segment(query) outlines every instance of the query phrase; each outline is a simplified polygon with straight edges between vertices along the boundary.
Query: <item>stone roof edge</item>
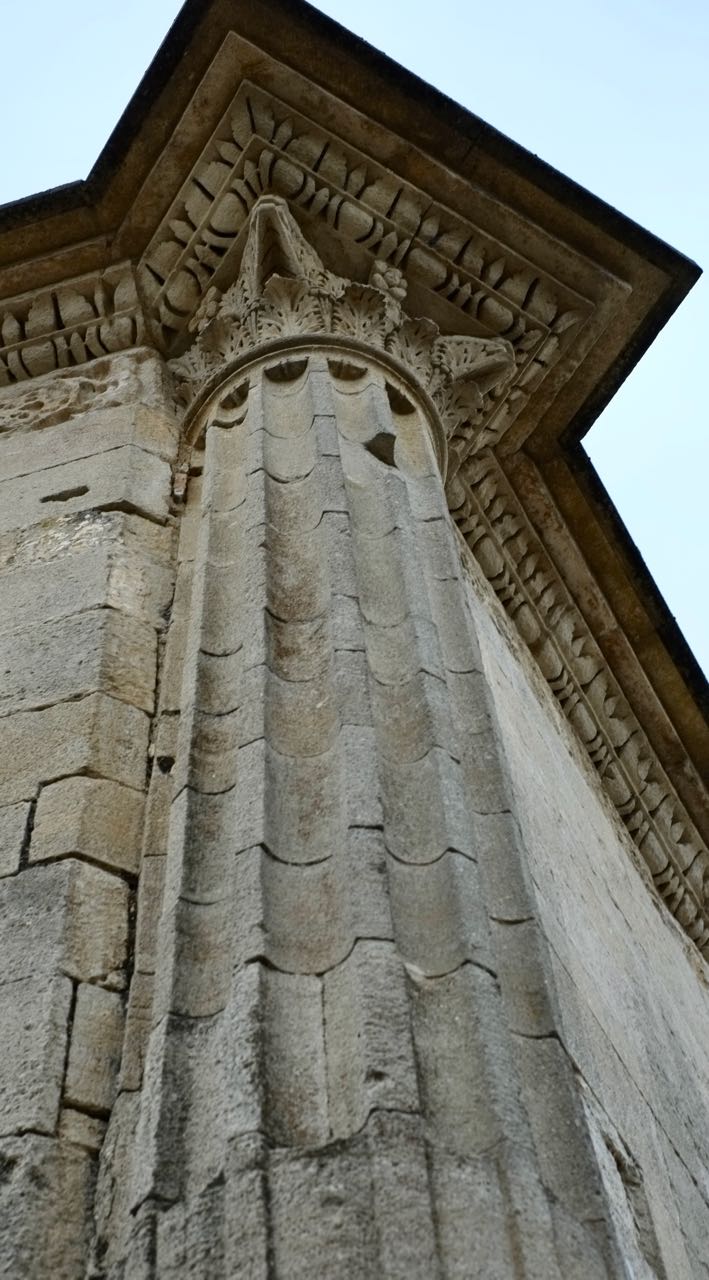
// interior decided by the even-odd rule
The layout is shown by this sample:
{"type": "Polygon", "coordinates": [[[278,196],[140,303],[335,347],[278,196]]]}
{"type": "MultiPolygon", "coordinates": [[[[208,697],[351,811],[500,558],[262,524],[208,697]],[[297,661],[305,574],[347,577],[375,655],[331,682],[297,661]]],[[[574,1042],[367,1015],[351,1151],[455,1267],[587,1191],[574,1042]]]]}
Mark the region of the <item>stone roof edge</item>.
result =
{"type": "MultiPolygon", "coordinates": [[[[273,16],[304,18],[318,38],[345,44],[347,55],[365,62],[398,87],[407,98],[423,105],[439,123],[442,138],[449,138],[452,130],[502,163],[666,272],[675,285],[665,319],[669,316],[702,273],[698,265],[668,243],[471,112],[373,46],[303,0],[260,0],[260,6],[273,10],[273,16]]],[[[0,206],[0,231],[46,218],[67,210],[96,205],[148,117],[150,110],[188,49],[191,36],[212,10],[224,5],[224,0],[186,0],[86,179],[70,182],[0,206]]],[[[663,324],[662,319],[653,332],[649,342],[663,324]]],[[[236,0],[225,0],[233,8],[236,0]]],[[[425,142],[420,142],[421,150],[427,150],[425,142]]]]}

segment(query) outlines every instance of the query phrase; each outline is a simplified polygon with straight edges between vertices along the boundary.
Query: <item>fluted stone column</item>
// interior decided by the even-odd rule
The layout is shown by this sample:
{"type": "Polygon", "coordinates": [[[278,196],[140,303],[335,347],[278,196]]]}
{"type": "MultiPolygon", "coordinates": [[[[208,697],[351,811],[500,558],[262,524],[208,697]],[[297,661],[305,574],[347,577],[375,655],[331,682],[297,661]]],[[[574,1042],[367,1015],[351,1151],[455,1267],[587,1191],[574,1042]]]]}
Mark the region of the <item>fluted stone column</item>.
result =
{"type": "Polygon", "coordinates": [[[486,375],[505,376],[505,345],[446,338],[404,317],[396,280],[351,287],[323,269],[280,201],[256,206],[236,293],[210,303],[196,347],[180,365],[195,393],[188,428],[193,445],[182,557],[192,570],[162,696],[178,668],[178,735],[161,783],[171,785],[163,895],[144,906],[137,936],[154,937],[153,977],[136,972],[126,1054],[145,1058],[115,1108],[97,1198],[100,1275],[116,1277],[398,1277],[600,1277],[615,1274],[572,1074],[560,1047],[506,777],[443,483],[450,433],[440,404],[476,406],[486,375]],[[537,1083],[541,1071],[552,1083],[556,1123],[549,1128],[549,1098],[537,1083]],[[426,359],[438,374],[427,386],[419,376],[426,359]]]}

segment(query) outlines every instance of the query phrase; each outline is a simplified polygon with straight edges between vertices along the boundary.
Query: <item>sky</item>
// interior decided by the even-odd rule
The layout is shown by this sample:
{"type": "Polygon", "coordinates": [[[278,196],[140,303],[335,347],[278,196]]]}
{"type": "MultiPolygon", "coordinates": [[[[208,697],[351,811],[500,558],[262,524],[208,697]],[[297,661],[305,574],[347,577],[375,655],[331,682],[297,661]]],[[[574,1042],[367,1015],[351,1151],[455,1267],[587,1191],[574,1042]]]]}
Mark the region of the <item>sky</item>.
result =
{"type": "MultiPolygon", "coordinates": [[[[315,6],[709,269],[709,5],[706,0],[579,0],[436,1],[322,0],[315,6]]],[[[709,333],[709,280],[701,279],[584,440],[586,448],[699,662],[709,673],[709,596],[706,563],[709,553],[709,417],[703,377],[709,333]]],[[[179,9],[177,0],[123,0],[116,2],[36,0],[23,6],[1,0],[4,57],[0,93],[3,144],[0,171],[0,204],[87,175],[179,9]]]]}

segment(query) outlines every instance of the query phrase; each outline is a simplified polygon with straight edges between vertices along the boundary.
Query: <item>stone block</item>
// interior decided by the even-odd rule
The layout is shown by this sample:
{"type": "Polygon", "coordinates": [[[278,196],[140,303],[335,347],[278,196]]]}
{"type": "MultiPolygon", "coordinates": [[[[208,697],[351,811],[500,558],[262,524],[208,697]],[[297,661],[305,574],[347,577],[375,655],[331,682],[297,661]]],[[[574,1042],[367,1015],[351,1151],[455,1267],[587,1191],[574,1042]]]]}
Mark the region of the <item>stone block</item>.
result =
{"type": "Polygon", "coordinates": [[[270,612],[288,622],[307,621],[329,613],[330,587],[327,539],[323,528],[320,524],[314,531],[287,535],[266,525],[266,548],[268,555],[268,572],[264,574],[266,585],[266,604],[270,612]]]}
{"type": "Polygon", "coordinates": [[[502,760],[501,745],[493,728],[488,731],[466,737],[461,731],[459,738],[464,750],[463,767],[469,790],[471,810],[480,814],[496,814],[508,811],[511,804],[508,783],[502,760]]]}
{"type": "Polygon", "coordinates": [[[162,522],[168,518],[171,488],[171,472],[169,464],[131,444],[94,457],[71,462],[0,483],[0,534],[39,522],[81,511],[122,507],[162,522]]]}
{"type": "MultiPolygon", "coordinates": [[[[654,1280],[658,1272],[646,1272],[643,1266],[645,1259],[618,1259],[611,1242],[607,1239],[608,1229],[603,1219],[588,1221],[574,1217],[560,1204],[551,1202],[551,1210],[557,1254],[562,1280],[606,1280],[613,1267],[624,1266],[625,1275],[645,1275],[650,1280],[654,1280]],[[638,1260],[642,1269],[635,1271],[638,1260]]],[[[680,1271],[666,1271],[667,1276],[680,1275],[680,1271]]],[[[694,1271],[686,1274],[698,1274],[694,1271]]]]}
{"type": "MultiPolygon", "coordinates": [[[[163,358],[154,348],[144,346],[100,356],[76,367],[60,368],[39,382],[36,377],[8,388],[0,403],[0,429],[7,434],[43,431],[81,415],[88,410],[112,408],[119,404],[151,408],[170,415],[174,414],[171,380],[163,358]]],[[[72,313],[70,323],[77,318],[75,304],[82,310],[84,305],[77,295],[72,306],[70,297],[64,292],[61,306],[72,313]]],[[[126,281],[129,293],[132,286],[126,281]]]]}
{"type": "Polygon", "coordinates": [[[157,934],[163,899],[166,861],[166,856],[146,856],[141,864],[135,944],[136,951],[135,958],[137,967],[147,972],[152,972],[155,966],[157,953],[157,934]]]}
{"type": "Polygon", "coordinates": [[[545,1036],[556,1031],[547,983],[542,964],[542,958],[546,943],[540,935],[538,921],[531,919],[509,924],[493,920],[491,926],[493,946],[507,1020],[512,1030],[527,1036],[545,1036]]]}
{"type": "Polygon", "coordinates": [[[447,513],[442,513],[440,519],[430,520],[419,526],[417,533],[417,541],[427,566],[427,571],[433,579],[448,581],[458,580],[462,575],[461,556],[456,540],[454,527],[447,513]]]}
{"type": "Polygon", "coordinates": [[[487,909],[491,916],[501,921],[513,922],[526,918],[530,913],[531,896],[523,867],[524,852],[520,847],[521,839],[515,817],[510,813],[474,814],[472,818],[475,844],[475,854],[479,867],[487,909]]]}
{"type": "Polygon", "coordinates": [[[379,774],[384,814],[384,828],[387,847],[394,856],[405,862],[416,863],[433,862],[451,848],[474,857],[472,826],[462,767],[446,751],[434,747],[419,759],[405,763],[383,760],[379,774]]]}
{"type": "MultiPolygon", "coordinates": [[[[264,1046],[263,967],[255,963],[234,972],[229,1004],[218,1018],[155,1017],[146,1056],[140,1121],[131,1153],[134,1170],[130,1194],[134,1208],[150,1194],[176,1201],[188,1175],[193,1186],[204,1185],[223,1174],[227,1145],[243,1134],[263,1133],[267,1127],[264,1046]],[[192,1124],[184,1142],[175,1142],[175,1132],[182,1132],[178,1118],[188,1100],[192,1124]]],[[[123,1106],[123,1094],[115,1105],[123,1106]]]]}
{"type": "Polygon", "coordinates": [[[127,555],[138,555],[162,565],[170,564],[173,535],[171,527],[122,510],[97,510],[88,509],[72,514],[56,516],[40,523],[14,529],[0,536],[0,571],[32,570],[43,564],[59,561],[66,557],[110,549],[118,558],[124,548],[127,555]]]}
{"type": "Polygon", "coordinates": [[[383,824],[382,796],[378,772],[377,744],[375,730],[364,725],[344,725],[340,731],[341,757],[340,770],[341,776],[340,785],[344,812],[348,827],[381,828],[383,824]]]}
{"type": "Polygon", "coordinates": [[[277,857],[285,861],[297,863],[315,862],[330,855],[343,833],[340,754],[336,749],[314,757],[294,758],[281,755],[268,747],[265,753],[265,776],[260,786],[267,788],[259,800],[263,813],[263,824],[257,837],[250,844],[264,844],[277,857]],[[268,796],[268,803],[264,804],[264,796],[268,796]]]}
{"type": "Polygon", "coordinates": [[[411,679],[417,672],[423,671],[442,680],[445,674],[436,627],[429,617],[408,616],[400,623],[389,628],[367,623],[365,632],[368,661],[374,677],[381,683],[387,685],[396,685],[411,679]]]}
{"type": "Polygon", "coordinates": [[[154,629],[141,622],[110,609],[98,609],[0,637],[0,671],[3,681],[0,697],[0,715],[42,707],[95,692],[104,692],[149,712],[153,709],[157,643],[154,629]]]}
{"type": "Polygon", "coordinates": [[[73,550],[70,544],[65,555],[0,574],[0,597],[3,601],[3,612],[0,621],[0,633],[39,626],[73,614],[108,606],[157,628],[163,627],[172,595],[172,573],[169,567],[140,553],[110,544],[87,550],[73,550]]]}
{"type": "Polygon", "coordinates": [[[162,857],[167,847],[170,807],[173,790],[173,780],[172,771],[175,759],[177,731],[179,726],[179,718],[175,716],[160,717],[155,743],[155,751],[152,763],[149,796],[146,806],[144,832],[142,845],[146,858],[162,857]]]}
{"type": "Polygon", "coordinates": [[[476,1158],[490,1150],[507,1135],[517,1141],[528,1140],[520,1115],[511,1057],[500,1018],[500,1001],[494,977],[472,964],[466,964],[450,974],[429,980],[409,969],[413,1027],[422,1092],[426,1100],[427,1127],[431,1142],[464,1159],[476,1158]]]}
{"type": "Polygon", "coordinates": [[[11,876],[18,870],[30,811],[30,803],[18,803],[0,808],[0,877],[11,876]]]}
{"type": "Polygon", "coordinates": [[[199,641],[195,644],[194,634],[190,634],[195,625],[191,612],[192,608],[192,564],[179,566],[175,583],[175,590],[172,602],[169,627],[167,633],[160,680],[160,707],[163,712],[174,712],[181,708],[183,682],[193,673],[185,669],[185,652],[188,641],[192,641],[191,654],[193,668],[201,658],[199,641]]]}
{"type": "Polygon", "coordinates": [[[429,584],[432,613],[437,628],[444,664],[451,673],[463,673],[482,670],[482,661],[478,644],[460,585],[456,580],[432,579],[429,584]]]}
{"type": "Polygon", "coordinates": [[[70,1043],[64,1096],[67,1104],[91,1112],[109,1113],[114,1100],[123,1039],[124,1017],[123,1001],[120,994],[81,982],[78,988],[70,1043]]]}
{"type": "Polygon", "coordinates": [[[263,456],[263,466],[270,478],[285,485],[291,482],[304,479],[312,472],[317,463],[316,440],[312,427],[308,427],[304,432],[291,438],[277,437],[270,432],[265,432],[262,440],[263,456]]]}
{"type": "Polygon", "coordinates": [[[188,565],[193,563],[200,550],[200,542],[203,535],[203,516],[202,507],[204,482],[202,475],[197,475],[189,478],[184,508],[179,522],[178,561],[179,565],[188,565]]]}
{"type": "Polygon", "coordinates": [[[382,538],[360,534],[355,537],[355,554],[360,594],[360,607],[367,623],[386,628],[400,625],[409,616],[416,614],[425,618],[431,616],[426,583],[422,575],[414,576],[413,565],[419,564],[412,548],[410,535],[396,527],[382,538]]]}
{"type": "Polygon", "coordinates": [[[152,1023],[153,992],[155,979],[152,972],[144,973],[135,968],[131,979],[129,1000],[126,1015],[124,1040],[118,1084],[120,1091],[132,1092],[141,1089],[149,1035],[152,1023]]]}
{"type": "Polygon", "coordinates": [[[385,942],[359,941],[346,961],[324,976],[323,982],[330,1122],[333,1136],[341,1140],[359,1131],[373,1111],[383,1109],[416,1112],[420,1105],[404,967],[392,945],[385,942]]]}
{"type": "Polygon", "coordinates": [[[30,850],[30,862],[40,862],[75,854],[116,870],[136,874],[140,863],[144,800],[144,794],[111,781],[84,777],[71,777],[47,786],[41,792],[37,806],[30,850]]]}
{"type": "Polygon", "coordinates": [[[329,566],[329,572],[332,590],[356,598],[358,594],[358,587],[355,556],[349,516],[341,513],[326,512],[322,518],[321,526],[326,537],[329,566]]]}
{"type": "Polygon", "coordinates": [[[371,1115],[361,1140],[368,1157],[372,1180],[372,1210],[379,1244],[380,1274],[401,1280],[428,1280],[439,1273],[437,1235],[434,1223],[435,1207],[431,1193],[428,1159],[422,1117],[382,1111],[371,1115]]]}
{"type": "Polygon", "coordinates": [[[0,1057],[0,1136],[29,1130],[51,1134],[56,1130],[63,1079],[67,1033],[72,997],[72,983],[64,976],[32,975],[34,957],[31,951],[22,957],[28,974],[0,986],[0,1024],[2,1028],[3,1048],[0,1057]]]}
{"type": "Polygon", "coordinates": [[[287,1152],[275,1152],[270,1163],[270,1200],[275,1272],[292,1280],[308,1280],[326,1264],[328,1280],[369,1280],[381,1274],[377,1234],[372,1228],[372,1190],[369,1163],[359,1150],[336,1149],[330,1153],[295,1156],[287,1152]]]}
{"type": "Polygon", "coordinates": [[[228,1002],[231,977],[231,939],[234,923],[227,901],[201,903],[180,899],[170,908],[166,907],[161,918],[155,995],[157,1012],[169,1011],[187,1019],[205,1019],[221,1013],[228,1002]]]}
{"type": "Polygon", "coordinates": [[[0,782],[0,803],[8,805],[15,801],[34,798],[40,784],[91,769],[92,773],[138,788],[144,785],[150,719],[143,711],[103,694],[96,694],[83,699],[29,712],[22,712],[0,719],[0,757],[4,761],[0,782]]]}
{"type": "Polygon", "coordinates": [[[392,857],[388,859],[387,874],[397,947],[405,963],[429,977],[439,976],[453,971],[467,960],[473,960],[489,968],[493,966],[487,917],[481,893],[479,869],[473,860],[460,854],[450,851],[432,863],[407,865],[392,857]]]}
{"type": "Polygon", "coordinates": [[[328,1097],[324,1037],[324,1019],[321,981],[317,977],[298,974],[284,974],[262,966],[262,975],[264,1040],[262,1060],[266,1098],[265,1120],[268,1137],[278,1145],[303,1147],[323,1145],[329,1137],[328,1097]]]}
{"type": "Polygon", "coordinates": [[[393,935],[387,895],[385,855],[380,832],[349,831],[346,845],[336,848],[332,856],[313,865],[290,865],[276,860],[261,848],[246,851],[235,858],[232,883],[233,911],[240,921],[234,933],[235,954],[241,964],[263,956],[275,969],[298,974],[322,974],[344,960],[360,937],[390,939],[393,935]]]}
{"type": "Polygon", "coordinates": [[[169,461],[174,457],[179,439],[178,423],[172,415],[139,405],[126,404],[92,410],[76,415],[68,422],[44,428],[39,432],[20,433],[4,441],[0,461],[0,481],[23,476],[48,469],[48,458],[53,468],[76,461],[83,461],[123,446],[134,445],[169,461]]]}
{"type": "Polygon", "coordinates": [[[88,1258],[90,1223],[90,1206],[93,1187],[93,1162],[87,1152],[67,1143],[31,1134],[0,1142],[0,1222],[0,1275],[11,1280],[71,1280],[85,1274],[88,1258]]]}
{"type": "Polygon", "coordinates": [[[92,1215],[96,1247],[103,1259],[107,1276],[115,1273],[118,1258],[125,1258],[126,1239],[134,1219],[131,1214],[133,1161],[136,1154],[136,1133],[141,1097],[138,1092],[122,1091],[117,1096],[102,1146],[101,1158],[97,1167],[92,1209],[92,1215]]]}
{"type": "MultiPolygon", "coordinates": [[[[327,1259],[327,1275],[339,1278],[385,1276],[391,1280],[427,1280],[439,1272],[425,1146],[419,1118],[384,1112],[373,1115],[362,1134],[320,1152],[305,1153],[278,1151],[271,1154],[269,1172],[275,1255],[285,1274],[306,1278],[318,1269],[318,1259],[327,1259]]],[[[254,1153],[250,1168],[255,1165],[260,1153],[254,1153]]]]}
{"type": "Polygon", "coordinates": [[[102,1146],[106,1131],[106,1122],[98,1117],[65,1106],[61,1109],[58,1132],[59,1138],[67,1143],[93,1154],[98,1153],[102,1146]]]}
{"type": "MultiPolygon", "coordinates": [[[[518,1250],[514,1220],[512,1216],[500,1162],[493,1154],[464,1159],[434,1145],[431,1157],[431,1187],[435,1206],[437,1234],[445,1274],[452,1277],[483,1277],[487,1280],[507,1280],[516,1274],[518,1250]]],[[[549,1274],[536,1271],[537,1276],[550,1280],[549,1274]]]]}
{"type": "Polygon", "coordinates": [[[24,628],[37,627],[71,614],[97,608],[107,603],[110,568],[110,557],[107,549],[75,554],[0,574],[0,591],[3,601],[3,613],[0,622],[0,631],[20,631],[24,628]]]}
{"type": "Polygon", "coordinates": [[[441,748],[455,758],[460,758],[448,692],[444,682],[423,672],[417,672],[410,680],[394,684],[381,684],[373,679],[371,686],[374,721],[377,730],[380,752],[384,758],[402,764],[417,761],[435,747],[441,748]]]}
{"type": "Polygon", "coordinates": [[[267,645],[266,661],[272,672],[283,680],[300,681],[323,678],[330,667],[332,644],[330,619],[326,616],[309,620],[285,622],[267,613],[265,620],[267,645]]]}
{"type": "Polygon", "coordinates": [[[278,858],[287,862],[302,863],[315,862],[328,857],[343,839],[346,825],[375,826],[382,820],[376,781],[375,746],[372,731],[358,726],[341,729],[337,748],[316,756],[296,758],[274,752],[264,741],[253,742],[239,750],[236,786],[227,799],[235,822],[233,829],[241,849],[263,844],[278,858]],[[264,804],[266,794],[269,798],[268,806],[264,804]]]}
{"type": "Polygon", "coordinates": [[[515,1049],[515,1059],[542,1179],[555,1200],[577,1221],[602,1221],[604,1208],[601,1184],[590,1138],[583,1120],[583,1111],[578,1102],[578,1081],[573,1065],[559,1041],[553,1037],[538,1039],[518,1037],[515,1049]]]}
{"type": "Polygon", "coordinates": [[[370,697],[370,681],[365,654],[360,650],[337,652],[334,663],[334,683],[340,724],[352,726],[357,725],[370,726],[372,722],[372,709],[370,697]]]}
{"type": "Polygon", "coordinates": [[[128,889],[122,880],[88,864],[68,860],[48,866],[28,867],[20,875],[0,881],[0,953],[3,957],[3,977],[6,982],[14,982],[32,975],[51,977],[58,973],[83,981],[101,982],[119,987],[122,983],[126,954],[128,889]]]}
{"type": "Polygon", "coordinates": [[[338,710],[332,678],[297,682],[281,679],[269,671],[266,676],[264,718],[265,735],[273,749],[283,756],[297,758],[316,757],[333,749],[339,730],[338,710]]]}
{"type": "Polygon", "coordinates": [[[364,624],[358,600],[337,593],[331,597],[329,614],[334,651],[361,650],[365,649],[364,624]]]}

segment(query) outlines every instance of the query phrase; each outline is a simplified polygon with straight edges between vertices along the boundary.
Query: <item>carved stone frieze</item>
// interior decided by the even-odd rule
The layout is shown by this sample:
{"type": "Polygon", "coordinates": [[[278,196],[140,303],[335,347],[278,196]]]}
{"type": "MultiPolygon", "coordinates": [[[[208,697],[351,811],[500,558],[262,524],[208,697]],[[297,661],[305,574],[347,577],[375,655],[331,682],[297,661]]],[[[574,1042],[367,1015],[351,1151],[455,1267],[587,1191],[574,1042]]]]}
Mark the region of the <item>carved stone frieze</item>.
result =
{"type": "Polygon", "coordinates": [[[467,472],[464,503],[454,512],[461,534],[538,664],[559,705],[586,750],[608,796],[635,843],[664,902],[705,956],[709,957],[709,853],[679,799],[576,605],[531,527],[496,460],[490,455],[478,457],[467,472]]]}
{"type": "Polygon", "coordinates": [[[102,272],[67,281],[53,288],[0,302],[0,387],[8,386],[58,370],[82,365],[91,360],[142,344],[145,334],[143,312],[138,297],[134,272],[130,263],[121,263],[102,272]]]}
{"type": "Polygon", "coordinates": [[[340,140],[250,84],[244,82],[154,236],[138,268],[141,287],[152,308],[156,329],[168,353],[184,343],[186,331],[213,284],[218,286],[235,273],[228,260],[241,251],[244,229],[256,201],[265,194],[276,194],[344,244],[363,278],[393,268],[461,313],[460,328],[471,326],[480,337],[503,337],[511,344],[515,362],[514,377],[486,392],[477,447],[498,441],[593,309],[593,303],[559,281],[545,275],[512,250],[340,140]]]}
{"type": "Polygon", "coordinates": [[[401,306],[407,288],[402,272],[378,260],[374,264],[371,284],[358,284],[328,271],[302,234],[284,198],[262,197],[253,207],[239,275],[222,295],[212,286],[191,322],[197,336],[186,353],[171,363],[188,405],[210,382],[224,377],[225,370],[268,342],[326,337],[382,351],[409,371],[438,408],[446,439],[440,454],[448,453],[448,478],[454,476],[472,447],[483,416],[483,394],[508,382],[515,369],[512,347],[506,340],[443,335],[430,320],[410,318],[401,306]]]}

